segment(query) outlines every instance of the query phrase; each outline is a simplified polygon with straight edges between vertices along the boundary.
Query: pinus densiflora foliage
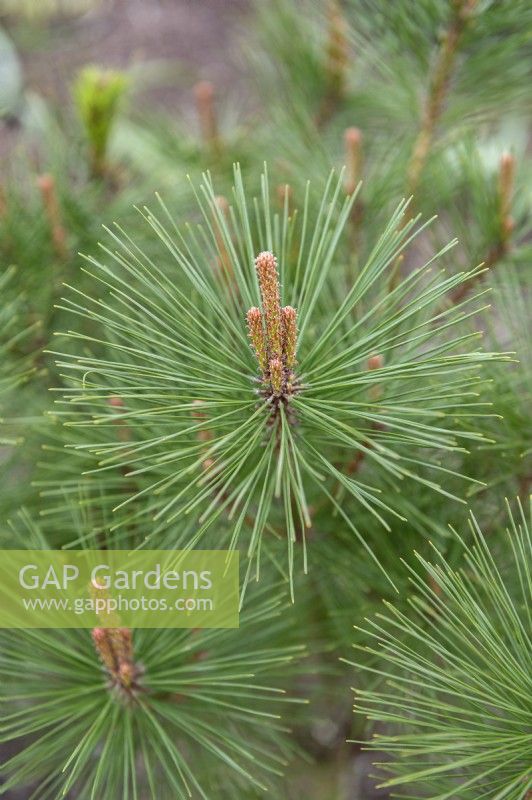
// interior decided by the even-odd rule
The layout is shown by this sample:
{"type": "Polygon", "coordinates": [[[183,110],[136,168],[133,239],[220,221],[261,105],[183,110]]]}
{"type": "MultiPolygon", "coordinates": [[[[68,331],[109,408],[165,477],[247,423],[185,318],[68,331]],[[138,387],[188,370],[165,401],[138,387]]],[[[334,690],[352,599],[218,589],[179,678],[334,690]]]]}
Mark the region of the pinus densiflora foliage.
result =
{"type": "Polygon", "coordinates": [[[6,402],[8,392],[13,390],[28,378],[32,370],[32,354],[28,352],[27,345],[28,339],[38,326],[37,322],[32,326],[28,325],[23,312],[23,299],[17,289],[15,268],[9,268],[0,274],[0,294],[2,298],[0,309],[0,402],[6,402]]]}
{"type": "Polygon", "coordinates": [[[532,551],[530,509],[518,504],[513,515],[510,511],[505,535],[495,538],[492,531],[482,532],[473,516],[470,521],[470,535],[462,539],[455,533],[464,551],[461,568],[452,567],[436,550],[430,559],[418,555],[421,574],[411,571],[411,598],[406,612],[388,603],[383,611],[364,625],[366,644],[357,648],[357,669],[373,669],[382,681],[379,689],[358,691],[355,710],[368,716],[373,724],[381,723],[368,746],[390,755],[391,761],[382,767],[393,774],[383,782],[396,790],[400,798],[476,798],[527,798],[532,787],[532,745],[531,730],[532,714],[531,569],[532,551]],[[368,667],[362,652],[378,653],[381,663],[377,668],[368,667]]]}
{"type": "MultiPolygon", "coordinates": [[[[189,88],[198,124],[124,120],[124,77],[91,68],[77,84],[77,142],[57,130],[38,143],[40,171],[17,172],[0,195],[1,256],[18,267],[16,283],[27,291],[24,304],[1,284],[0,373],[7,418],[17,404],[31,433],[19,378],[42,399],[49,381],[57,387],[37,463],[35,489],[8,464],[29,505],[16,514],[12,482],[0,481],[0,514],[6,503],[15,522],[0,534],[7,546],[87,546],[239,547],[244,558],[243,587],[260,568],[261,585],[246,589],[240,633],[106,630],[1,634],[0,661],[4,713],[0,735],[20,752],[1,768],[6,791],[18,786],[31,797],[132,798],[218,797],[302,796],[301,773],[291,764],[283,699],[317,694],[324,718],[307,717],[296,739],[311,753],[322,747],[320,728],[348,736],[350,669],[336,659],[362,616],[372,618],[383,597],[394,604],[371,647],[371,629],[357,629],[359,706],[351,738],[363,736],[364,715],[373,715],[394,762],[391,775],[407,797],[526,797],[526,682],[523,629],[529,565],[521,521],[505,540],[499,500],[501,493],[528,495],[530,484],[529,202],[526,155],[530,75],[530,7],[526,2],[461,1],[412,3],[277,1],[258,4],[263,50],[248,30],[261,99],[257,119],[233,126],[212,78],[189,88]],[[53,372],[52,358],[39,352],[53,330],[59,367],[45,382],[30,370],[36,358],[53,372]],[[306,680],[291,636],[294,625],[313,653],[314,678],[306,680]],[[497,567],[478,534],[472,547],[462,498],[471,500],[497,567]],[[129,212],[149,182],[165,191],[137,216],[129,212]],[[276,601],[278,577],[294,585],[295,607],[276,601]],[[122,220],[105,235],[99,256],[100,221],[122,220]],[[232,161],[244,165],[245,185],[237,169],[232,193],[232,161]],[[267,158],[271,183],[256,168],[267,158]],[[444,559],[437,568],[431,540],[444,559]],[[79,271],[78,249],[89,255],[79,271]],[[323,178],[344,164],[343,175],[323,178]]],[[[336,794],[328,783],[319,798],[336,794]]]]}
{"type": "Polygon", "coordinates": [[[306,533],[312,526],[312,506],[326,502],[360,541],[365,538],[342,504],[349,501],[369,511],[386,526],[388,516],[397,515],[402,482],[445,493],[445,475],[453,472],[451,456],[480,441],[475,417],[486,410],[476,391],[481,365],[499,357],[483,351],[476,332],[466,328],[467,319],[484,305],[480,296],[445,305],[446,298],[478,270],[447,275],[437,266],[438,254],[424,260],[390,291],[387,278],[398,258],[424,227],[417,218],[405,218],[405,202],[399,205],[353,280],[346,276],[342,238],[355,196],[344,197],[342,180],[331,176],[323,189],[321,205],[313,214],[309,188],[301,213],[271,209],[267,179],[263,177],[261,198],[248,198],[237,169],[233,202],[224,215],[208,178],[197,195],[202,226],[179,228],[159,200],[159,211],[143,210],[144,223],[164,247],[158,262],[150,260],[127,231],[115,229],[100,258],[89,255],[87,271],[107,290],[101,301],[71,287],[62,307],[92,323],[96,332],[70,334],[72,355],[58,364],[72,379],[61,411],[70,426],[83,427],[87,441],[74,447],[94,454],[93,471],[99,475],[120,465],[129,480],[130,494],[115,511],[118,524],[136,497],[144,501],[135,507],[139,525],[147,518],[171,522],[190,514],[198,521],[192,545],[220,518],[231,518],[231,536],[223,545],[242,546],[250,560],[259,560],[262,538],[271,527],[285,531],[290,577],[296,555],[306,564],[306,533]],[[363,459],[372,465],[371,483],[358,472],[363,459]]]}
{"type": "MultiPolygon", "coordinates": [[[[11,482],[7,479],[10,466],[16,461],[14,448],[23,442],[24,424],[18,419],[24,412],[29,416],[33,401],[33,394],[27,384],[32,380],[37,380],[42,374],[31,344],[35,336],[39,335],[41,327],[38,320],[30,321],[27,315],[27,300],[19,290],[17,280],[17,271],[13,266],[0,273],[0,369],[0,446],[5,448],[1,453],[6,475],[3,482],[6,489],[11,482]],[[24,403],[20,402],[20,397],[24,397],[24,403]]],[[[0,491],[0,504],[5,500],[0,491]]]]}
{"type": "Polygon", "coordinates": [[[295,668],[305,649],[295,634],[295,619],[284,594],[270,584],[254,592],[237,630],[144,630],[115,629],[67,630],[2,631],[0,635],[0,672],[2,676],[2,708],[1,741],[15,741],[18,752],[2,764],[3,794],[13,787],[25,787],[27,800],[43,800],[67,797],[91,800],[98,798],[176,798],[209,798],[256,797],[274,789],[295,750],[285,721],[290,705],[301,701],[284,689],[300,670],[295,668]]]}
{"type": "MultiPolygon", "coordinates": [[[[529,215],[520,202],[520,186],[526,187],[527,120],[530,114],[529,86],[531,78],[529,44],[532,15],[527,3],[470,2],[466,0],[417,4],[414,17],[409,1],[395,3],[333,0],[323,4],[277,0],[268,4],[258,4],[260,44],[252,48],[259,90],[275,133],[266,125],[262,126],[264,152],[271,152],[276,181],[298,193],[302,172],[307,179],[334,166],[346,165],[345,188],[349,193],[363,180],[353,218],[354,261],[365,258],[375,232],[383,225],[397,197],[415,195],[411,208],[439,217],[430,234],[438,248],[457,235],[460,244],[449,267],[483,261],[491,267],[530,257],[528,241],[529,215]],[[511,193],[512,215],[504,211],[511,193]]],[[[408,254],[401,268],[408,267],[408,254]]]]}

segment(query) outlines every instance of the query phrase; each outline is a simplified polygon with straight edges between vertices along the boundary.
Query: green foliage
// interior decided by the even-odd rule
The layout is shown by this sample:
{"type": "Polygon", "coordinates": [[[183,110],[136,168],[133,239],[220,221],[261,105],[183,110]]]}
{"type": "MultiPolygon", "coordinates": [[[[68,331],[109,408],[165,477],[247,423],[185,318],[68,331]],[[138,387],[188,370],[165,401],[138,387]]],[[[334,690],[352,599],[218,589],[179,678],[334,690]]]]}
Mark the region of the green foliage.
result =
{"type": "Polygon", "coordinates": [[[79,114],[83,123],[89,144],[90,152],[91,168],[94,175],[104,175],[107,170],[107,154],[110,136],[118,111],[128,87],[128,79],[124,73],[111,70],[105,70],[95,66],[90,66],[83,69],[77,77],[74,88],[74,96],[79,114]]]}
{"type": "Polygon", "coordinates": [[[481,426],[488,441],[479,447],[467,468],[487,480],[492,498],[498,491],[502,494],[514,491],[515,483],[524,502],[530,493],[532,474],[532,427],[530,423],[530,388],[532,384],[532,319],[527,299],[530,288],[525,278],[517,266],[509,265],[493,279],[493,302],[496,312],[492,317],[487,336],[487,344],[498,342],[504,346],[509,344],[515,352],[516,363],[509,368],[502,369],[503,365],[494,364],[490,374],[490,382],[486,389],[486,397],[492,404],[494,416],[484,419],[481,426]]]}
{"type": "MultiPolygon", "coordinates": [[[[530,191],[529,142],[531,12],[526,0],[420,0],[414,12],[410,0],[272,0],[247,17],[242,38],[256,86],[248,92],[215,93],[216,74],[184,90],[177,120],[137,104],[121,115],[129,91],[146,85],[147,64],[126,74],[88,66],[75,82],[71,106],[57,111],[22,85],[18,62],[9,54],[6,120],[16,123],[17,152],[5,167],[0,195],[0,261],[9,267],[0,279],[0,440],[0,542],[6,547],[200,547],[241,549],[246,594],[241,631],[119,632],[134,648],[123,679],[105,665],[105,637],[77,631],[0,632],[1,740],[9,744],[0,793],[18,789],[28,798],[172,798],[243,798],[365,797],[355,775],[359,758],[349,745],[349,674],[338,658],[353,641],[352,622],[389,609],[356,633],[358,705],[377,732],[370,757],[388,750],[391,789],[411,798],[526,798],[530,758],[529,537],[520,511],[507,539],[501,517],[502,497],[518,495],[528,503],[531,475],[530,191]],[[274,278],[266,294],[252,263],[261,250],[274,252],[279,264],[280,299],[274,278]],[[312,707],[290,705],[291,735],[277,716],[288,697],[310,697],[312,707]],[[463,498],[474,502],[473,534],[459,537],[467,511],[463,498]],[[295,607],[278,598],[278,582],[291,584],[295,607]],[[309,643],[312,669],[300,664],[301,641],[309,643]],[[148,207],[132,210],[156,189],[163,196],[148,207]],[[295,740],[304,750],[303,759],[291,760],[295,740]],[[302,765],[309,753],[317,760],[311,771],[302,765]],[[102,223],[110,226],[98,255],[102,223]],[[256,168],[268,161],[270,181],[256,168]]],[[[56,31],[24,28],[21,8],[9,10],[14,39],[39,45],[56,31]]],[[[30,10],[38,17],[65,5],[45,0],[30,10]]],[[[364,714],[354,717],[351,739],[366,736],[364,714]]],[[[82,0],[68,9],[75,14],[90,4],[82,0]]]]}
{"type": "MultiPolygon", "coordinates": [[[[2,299],[0,306],[0,395],[15,388],[29,378],[32,370],[32,354],[27,352],[26,347],[28,338],[32,332],[31,328],[24,326],[21,310],[23,299],[16,294],[14,287],[16,271],[13,267],[0,274],[0,295],[2,299]]],[[[33,325],[34,330],[37,325],[33,325]]]]}
{"type": "Polygon", "coordinates": [[[356,669],[374,672],[384,683],[375,689],[358,691],[355,709],[379,725],[369,748],[390,754],[391,761],[380,766],[394,776],[385,781],[386,786],[399,787],[400,797],[413,798],[480,800],[484,798],[523,799],[532,787],[530,774],[532,705],[531,586],[532,546],[530,516],[519,507],[511,518],[504,538],[489,546],[493,531],[483,535],[473,516],[470,523],[471,536],[460,540],[463,550],[463,566],[454,569],[435,551],[435,562],[418,555],[422,575],[411,570],[411,596],[407,613],[386,602],[386,611],[368,622],[363,632],[369,644],[357,647],[356,669]],[[384,665],[377,668],[368,667],[365,652],[378,656],[384,665]]]}
{"type": "Polygon", "coordinates": [[[295,549],[311,525],[308,495],[328,501],[356,537],[365,539],[338,501],[350,497],[387,525],[380,512],[394,514],[400,481],[411,480],[446,494],[440,481],[449,471],[436,454],[461,452],[464,443],[482,440],[466,419],[483,411],[474,391],[480,366],[494,357],[477,349],[477,334],[464,332],[462,325],[476,306],[463,303],[441,310],[444,297],[475,272],[447,276],[424,262],[390,293],[385,279],[402,251],[416,235],[416,219],[402,223],[404,204],[399,206],[362,268],[352,277],[345,275],[339,243],[352,206],[350,197],[340,201],[341,181],[329,180],[316,218],[306,202],[301,214],[275,213],[270,208],[267,181],[252,213],[238,170],[233,207],[227,219],[217,205],[213,187],[207,179],[198,200],[205,227],[181,229],[145,210],[145,221],[166,249],[165,257],[152,262],[122,229],[112,236],[119,249],[103,248],[104,260],[89,257],[89,273],[109,290],[101,301],[73,288],[62,307],[98,326],[98,335],[73,334],[85,347],[58,365],[74,376],[67,398],[75,409],[63,412],[73,425],[86,427],[87,443],[74,446],[95,453],[97,474],[122,467],[144,501],[134,513],[170,522],[192,512],[201,524],[190,546],[226,511],[232,521],[231,548],[244,536],[249,559],[259,558],[261,537],[277,519],[286,530],[289,572],[292,576],[295,549]],[[260,304],[252,259],[267,247],[280,255],[283,300],[298,308],[298,387],[285,405],[275,406],[262,392],[243,324],[247,308],[260,304]],[[353,459],[365,457],[375,468],[375,485],[369,484],[348,468],[353,459]],[[128,432],[124,441],[117,441],[117,422],[128,432]],[[419,466],[433,468],[431,477],[421,477],[419,466]],[[120,408],[110,406],[111,397],[119,397],[120,408]],[[376,353],[379,367],[370,366],[376,353]]]}
{"type": "Polygon", "coordinates": [[[113,687],[92,643],[89,630],[44,631],[0,631],[0,671],[2,678],[2,718],[0,741],[17,741],[20,751],[0,766],[4,776],[3,793],[15,786],[27,787],[27,800],[50,800],[67,796],[87,800],[97,798],[203,798],[231,798],[253,790],[253,795],[274,787],[293,750],[282,715],[287,703],[298,702],[279,685],[287,686],[304,651],[294,637],[294,616],[284,608],[285,600],[269,585],[254,593],[237,630],[136,630],[133,635],[133,649],[139,686],[126,694],[113,687]]]}
{"type": "MultiPolygon", "coordinates": [[[[348,164],[349,183],[363,180],[352,222],[353,256],[363,263],[374,238],[385,224],[399,197],[413,195],[412,207],[426,216],[439,215],[429,234],[433,249],[439,249],[455,236],[460,241],[448,268],[486,262],[493,267],[525,254],[531,207],[525,191],[529,176],[525,158],[529,112],[530,60],[527,53],[532,17],[525,3],[419,3],[415,16],[409,12],[409,3],[367,3],[360,0],[319,4],[280,0],[258,6],[260,42],[251,46],[267,122],[258,132],[262,146],[275,168],[274,181],[290,184],[299,197],[302,177],[314,179],[330,169],[348,164]],[[491,258],[499,241],[500,223],[497,194],[499,159],[508,150],[517,158],[514,226],[511,253],[498,251],[496,260],[491,258]],[[344,90],[331,104],[327,88],[328,50],[334,27],[329,6],[341,16],[344,39],[344,90]],[[457,8],[470,5],[471,12],[461,29],[440,81],[435,81],[457,8]],[[356,126],[360,139],[355,168],[350,170],[345,135],[356,126]],[[496,35],[501,25],[506,34],[496,35]]],[[[403,271],[408,271],[412,255],[406,252],[403,271]]]]}

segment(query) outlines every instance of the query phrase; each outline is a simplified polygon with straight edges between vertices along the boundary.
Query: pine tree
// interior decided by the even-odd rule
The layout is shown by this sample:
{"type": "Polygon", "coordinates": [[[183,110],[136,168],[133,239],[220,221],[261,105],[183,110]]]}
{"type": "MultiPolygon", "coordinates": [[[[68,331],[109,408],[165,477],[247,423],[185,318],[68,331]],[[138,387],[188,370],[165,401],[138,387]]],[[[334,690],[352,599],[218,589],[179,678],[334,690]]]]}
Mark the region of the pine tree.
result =
{"type": "Polygon", "coordinates": [[[396,0],[276,0],[256,3],[240,41],[253,81],[254,111],[217,90],[215,75],[187,86],[191,109],[175,119],[143,115],[135,108],[136,74],[89,66],[72,78],[70,107],[59,112],[25,93],[20,99],[21,147],[0,188],[0,465],[0,540],[6,548],[230,549],[241,556],[241,627],[237,630],[157,630],[97,627],[91,630],[0,631],[1,716],[0,795],[55,800],[299,797],[370,800],[347,782],[361,747],[370,751],[377,783],[401,797],[528,800],[530,783],[530,530],[528,514],[531,475],[530,196],[527,190],[532,12],[526,0],[396,0]],[[349,709],[351,684],[356,692],[354,716],[349,709]]]}

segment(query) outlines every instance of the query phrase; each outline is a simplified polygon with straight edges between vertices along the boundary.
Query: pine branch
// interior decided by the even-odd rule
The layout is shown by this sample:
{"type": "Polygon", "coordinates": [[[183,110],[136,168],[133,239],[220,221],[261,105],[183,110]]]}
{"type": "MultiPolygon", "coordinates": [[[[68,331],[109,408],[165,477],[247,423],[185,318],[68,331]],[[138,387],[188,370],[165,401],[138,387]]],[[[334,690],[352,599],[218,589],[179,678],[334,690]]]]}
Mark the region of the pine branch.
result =
{"type": "Polygon", "coordinates": [[[451,82],[455,61],[457,56],[461,38],[475,8],[477,0],[451,0],[452,12],[452,19],[449,27],[444,36],[439,50],[423,110],[421,126],[414,146],[407,171],[407,186],[406,197],[416,196],[418,191],[421,176],[429,155],[435,132],[444,108],[446,96],[451,82]]]}
{"type": "MultiPolygon", "coordinates": [[[[474,430],[448,425],[480,366],[495,357],[472,348],[475,337],[461,335],[462,311],[436,311],[443,297],[475,273],[444,277],[423,266],[405,279],[390,296],[382,283],[386,271],[414,236],[413,221],[400,225],[405,206],[399,207],[340,306],[331,290],[338,247],[356,195],[342,199],[342,178],[328,181],[317,216],[313,219],[308,197],[301,215],[271,210],[267,182],[262,180],[262,210],[256,230],[251,221],[241,177],[236,171],[235,206],[228,215],[220,211],[213,188],[207,180],[199,197],[206,232],[181,234],[169,216],[170,229],[148,210],[142,213],[156,240],[165,244],[169,259],[162,268],[150,262],[123,232],[113,238],[122,251],[103,250],[110,264],[90,258],[93,277],[111,290],[108,299],[99,302],[73,289],[62,307],[95,323],[105,335],[73,337],[106,352],[104,358],[86,353],[58,362],[73,375],[65,410],[76,408],[72,421],[88,436],[80,448],[97,456],[94,471],[101,478],[125,464],[139,489],[117,507],[118,525],[149,515],[163,525],[189,514],[200,521],[195,542],[226,514],[234,523],[229,546],[246,537],[250,561],[257,557],[266,527],[287,529],[289,575],[293,576],[294,558],[305,557],[305,529],[311,526],[309,496],[329,493],[339,480],[348,496],[378,512],[394,513],[394,493],[382,501],[378,486],[367,486],[345,467],[360,457],[371,462],[383,480],[387,474],[398,480],[415,475],[408,460],[414,447],[425,465],[422,451],[460,452],[462,442],[481,441],[474,430]],[[128,409],[122,416],[133,438],[125,442],[105,439],[109,417],[108,396],[123,397],[128,409]],[[224,258],[230,257],[236,287],[229,302],[213,267],[222,241],[224,258]],[[368,373],[363,367],[377,352],[384,364],[368,373]],[[303,543],[302,554],[294,552],[293,542],[303,543]],[[151,500],[143,506],[136,501],[147,495],[151,500]],[[198,400],[204,417],[198,417],[198,400]]],[[[431,488],[445,493],[444,487],[434,481],[431,488]]]]}
{"type": "MultiPolygon", "coordinates": [[[[491,248],[483,264],[484,268],[490,270],[506,257],[511,247],[511,236],[514,226],[511,214],[511,210],[514,181],[515,162],[513,157],[506,152],[501,158],[500,164],[498,188],[497,240],[491,248]]],[[[456,304],[462,302],[471,290],[482,278],[485,273],[478,273],[474,280],[459,287],[450,295],[449,302],[456,304]]]]}
{"type": "Polygon", "coordinates": [[[220,780],[231,793],[277,791],[279,779],[292,751],[281,715],[287,704],[299,703],[280,686],[289,684],[305,651],[296,641],[294,618],[284,612],[285,601],[270,584],[262,591],[254,592],[237,630],[136,630],[97,628],[91,633],[85,629],[0,631],[3,708],[2,739],[22,743],[18,753],[1,765],[4,792],[34,784],[33,798],[75,797],[84,800],[96,797],[203,799],[219,797],[220,780]]]}
{"type": "Polygon", "coordinates": [[[357,691],[356,709],[382,728],[368,743],[371,750],[390,753],[391,761],[379,766],[392,774],[382,785],[405,790],[398,796],[432,798],[459,796],[465,800],[492,797],[523,798],[532,787],[529,767],[532,754],[528,730],[531,718],[530,619],[531,596],[529,576],[532,563],[532,545],[529,514],[518,505],[515,515],[510,515],[505,540],[506,558],[501,559],[494,545],[489,546],[473,516],[470,523],[472,543],[457,536],[464,553],[464,568],[455,571],[437,551],[433,562],[417,555],[423,574],[410,570],[413,593],[407,613],[387,603],[385,612],[367,623],[364,633],[369,644],[355,648],[379,655],[383,666],[368,668],[362,659],[356,668],[373,673],[380,682],[375,689],[357,691]]]}

